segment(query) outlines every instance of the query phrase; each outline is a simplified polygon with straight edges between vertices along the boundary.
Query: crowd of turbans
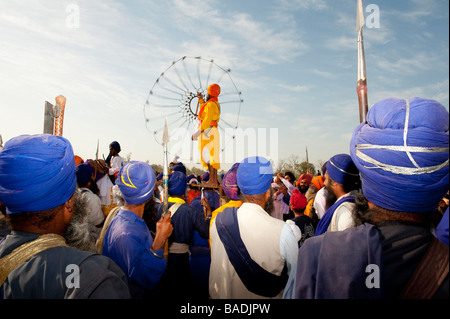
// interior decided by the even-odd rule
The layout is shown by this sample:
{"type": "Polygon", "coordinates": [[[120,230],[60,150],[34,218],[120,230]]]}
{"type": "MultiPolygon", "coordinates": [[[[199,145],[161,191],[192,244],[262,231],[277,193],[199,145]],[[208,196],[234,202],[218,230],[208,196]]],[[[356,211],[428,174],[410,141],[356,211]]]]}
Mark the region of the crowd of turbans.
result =
{"type": "Polygon", "coordinates": [[[44,134],[19,136],[7,141],[0,153],[0,201],[2,228],[0,247],[0,297],[7,298],[154,298],[170,295],[175,298],[392,298],[415,296],[419,289],[413,286],[424,274],[415,275],[435,239],[447,248],[447,272],[439,273],[442,278],[430,294],[434,297],[448,297],[448,237],[449,165],[448,150],[449,136],[448,111],[436,101],[418,98],[408,100],[388,99],[378,102],[370,109],[366,121],[354,128],[349,153],[331,154],[319,171],[295,176],[291,171],[274,172],[269,159],[253,156],[238,161],[219,177],[219,187],[201,187],[210,175],[188,175],[186,166],[177,159],[170,163],[165,197],[164,173],[156,171],[144,161],[123,161],[119,141],[109,144],[110,153],[106,160],[84,159],[75,154],[69,141],[63,137],[44,134]],[[67,286],[57,265],[78,264],[82,274],[78,287],[67,286]],[[382,267],[382,289],[377,289],[377,280],[367,284],[367,264],[382,267]],[[36,243],[35,252],[28,255],[27,243],[36,243]],[[43,237],[52,232],[56,238],[43,237]],[[21,261],[20,254],[29,257],[21,261]]]}

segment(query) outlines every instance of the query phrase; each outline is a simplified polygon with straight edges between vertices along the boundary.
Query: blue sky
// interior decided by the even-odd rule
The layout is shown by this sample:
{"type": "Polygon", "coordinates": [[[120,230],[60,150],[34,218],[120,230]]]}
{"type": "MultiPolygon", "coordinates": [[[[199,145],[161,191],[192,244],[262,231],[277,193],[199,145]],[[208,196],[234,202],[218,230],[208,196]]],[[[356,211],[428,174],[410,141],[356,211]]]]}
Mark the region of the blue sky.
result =
{"type": "MultiPolygon", "coordinates": [[[[359,122],[356,88],[357,65],[356,0],[238,0],[92,1],[30,0],[13,2],[0,0],[0,132],[4,142],[17,135],[42,133],[45,101],[54,102],[54,98],[62,93],[67,99],[63,133],[72,143],[75,153],[86,159],[94,158],[98,139],[100,143],[100,155],[107,155],[109,143],[117,139],[122,146],[122,156],[157,164],[162,164],[162,147],[156,142],[152,132],[160,124],[150,122],[149,129],[145,118],[160,117],[166,110],[144,109],[151,89],[160,75],[182,57],[201,57],[225,69],[231,69],[230,76],[244,100],[240,105],[239,127],[267,142],[265,151],[256,149],[251,136],[246,155],[268,155],[274,159],[283,159],[293,155],[305,161],[305,148],[308,148],[309,161],[317,165],[338,153],[349,153],[350,135],[359,122]]],[[[374,3],[379,9],[379,27],[364,29],[369,105],[388,97],[409,98],[417,96],[436,99],[449,109],[449,2],[445,0],[363,0],[364,8],[374,3]]],[[[223,104],[224,117],[234,126],[231,109],[223,104]]],[[[365,12],[366,18],[375,12],[365,12]]],[[[175,155],[174,145],[168,145],[175,155]]]]}

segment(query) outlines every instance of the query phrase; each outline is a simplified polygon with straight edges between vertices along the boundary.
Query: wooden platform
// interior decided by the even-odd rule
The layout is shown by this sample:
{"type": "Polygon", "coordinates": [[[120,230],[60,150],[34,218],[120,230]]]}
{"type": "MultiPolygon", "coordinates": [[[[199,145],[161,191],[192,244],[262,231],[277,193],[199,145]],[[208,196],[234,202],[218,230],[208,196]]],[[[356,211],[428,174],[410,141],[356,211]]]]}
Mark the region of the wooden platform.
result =
{"type": "Polygon", "coordinates": [[[222,186],[221,185],[215,186],[206,186],[206,187],[201,184],[197,184],[193,183],[191,184],[187,184],[188,187],[200,189],[210,189],[221,190],[222,188],[222,186]]]}

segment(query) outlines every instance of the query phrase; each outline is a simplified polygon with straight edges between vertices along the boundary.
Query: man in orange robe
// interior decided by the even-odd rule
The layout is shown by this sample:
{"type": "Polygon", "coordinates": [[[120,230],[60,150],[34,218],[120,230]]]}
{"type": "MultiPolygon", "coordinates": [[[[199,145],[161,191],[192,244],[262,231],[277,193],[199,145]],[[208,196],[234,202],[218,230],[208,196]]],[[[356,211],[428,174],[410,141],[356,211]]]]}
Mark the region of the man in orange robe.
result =
{"type": "MultiPolygon", "coordinates": [[[[201,93],[198,93],[199,102],[201,106],[198,115],[200,121],[199,126],[199,132],[200,134],[198,143],[200,155],[200,160],[203,167],[208,169],[210,177],[208,181],[202,184],[202,186],[209,187],[218,186],[217,173],[218,169],[220,169],[220,137],[218,128],[218,124],[220,117],[220,105],[218,101],[218,97],[221,89],[218,84],[211,84],[207,90],[206,102],[205,102],[201,93]]],[[[196,139],[193,135],[192,140],[196,139]]]]}

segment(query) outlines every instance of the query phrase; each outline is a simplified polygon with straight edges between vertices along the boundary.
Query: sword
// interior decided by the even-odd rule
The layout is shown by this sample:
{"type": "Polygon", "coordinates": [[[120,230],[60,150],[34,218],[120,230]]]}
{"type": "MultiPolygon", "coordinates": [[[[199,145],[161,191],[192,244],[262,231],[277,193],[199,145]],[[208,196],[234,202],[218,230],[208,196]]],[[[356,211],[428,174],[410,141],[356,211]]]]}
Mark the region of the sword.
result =
{"type": "Polygon", "coordinates": [[[359,103],[359,107],[360,123],[365,122],[368,111],[367,79],[366,72],[366,68],[364,48],[363,32],[362,31],[365,21],[362,0],[357,0],[357,9],[356,30],[358,34],[358,66],[357,91],[359,103]]]}

